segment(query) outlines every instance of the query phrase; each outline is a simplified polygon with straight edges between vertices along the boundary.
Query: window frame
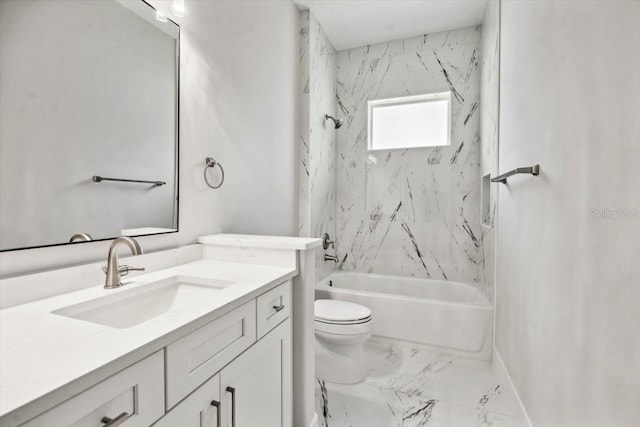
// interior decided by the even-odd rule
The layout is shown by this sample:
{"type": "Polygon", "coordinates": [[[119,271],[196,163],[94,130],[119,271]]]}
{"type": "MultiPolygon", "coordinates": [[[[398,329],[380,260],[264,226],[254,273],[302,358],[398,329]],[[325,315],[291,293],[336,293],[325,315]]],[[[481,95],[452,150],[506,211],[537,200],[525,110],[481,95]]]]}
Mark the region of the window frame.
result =
{"type": "Polygon", "coordinates": [[[444,91],[418,95],[406,96],[375,100],[369,100],[367,103],[367,127],[368,133],[367,137],[368,141],[367,145],[368,151],[386,151],[403,149],[412,149],[435,148],[451,146],[452,120],[452,95],[451,91],[444,91]],[[391,106],[404,105],[440,101],[447,100],[447,140],[445,145],[425,145],[409,147],[377,148],[373,148],[373,115],[374,109],[381,106],[386,107],[391,106]]]}

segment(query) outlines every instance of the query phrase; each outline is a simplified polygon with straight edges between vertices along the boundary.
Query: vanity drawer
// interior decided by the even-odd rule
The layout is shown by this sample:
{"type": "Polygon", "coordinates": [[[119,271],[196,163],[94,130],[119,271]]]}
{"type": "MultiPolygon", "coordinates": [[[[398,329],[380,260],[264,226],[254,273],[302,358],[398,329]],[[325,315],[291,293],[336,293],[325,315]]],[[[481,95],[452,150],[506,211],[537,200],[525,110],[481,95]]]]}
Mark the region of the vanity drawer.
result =
{"type": "Polygon", "coordinates": [[[128,427],[147,427],[164,414],[164,360],[162,351],[159,351],[97,384],[24,424],[21,427],[32,427],[47,426],[92,427],[104,425],[103,417],[108,417],[114,419],[121,415],[123,419],[130,416],[122,425],[128,427]]]}
{"type": "Polygon", "coordinates": [[[255,300],[252,300],[176,341],[166,347],[166,370],[167,390],[166,398],[167,410],[173,406],[215,374],[224,366],[256,341],[256,309],[255,300]]]}
{"type": "Polygon", "coordinates": [[[291,310],[291,280],[284,283],[264,293],[257,298],[257,338],[259,339],[265,335],[279,324],[290,316],[291,310]]]}

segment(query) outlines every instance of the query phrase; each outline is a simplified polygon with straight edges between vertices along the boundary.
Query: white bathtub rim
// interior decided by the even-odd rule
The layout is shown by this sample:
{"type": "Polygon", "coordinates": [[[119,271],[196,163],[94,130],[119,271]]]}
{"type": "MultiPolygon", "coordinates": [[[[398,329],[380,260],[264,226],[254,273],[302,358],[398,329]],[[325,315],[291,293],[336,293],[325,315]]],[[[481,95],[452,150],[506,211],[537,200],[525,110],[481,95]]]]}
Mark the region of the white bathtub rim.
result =
{"type": "Polygon", "coordinates": [[[323,281],[330,280],[332,276],[341,275],[352,275],[360,277],[369,277],[382,280],[392,278],[396,278],[409,281],[430,281],[446,283],[450,283],[461,284],[466,286],[470,286],[476,289],[473,285],[465,282],[451,280],[439,279],[427,278],[411,276],[404,276],[374,273],[352,272],[353,271],[336,270],[329,275],[319,281],[323,281]]]}
{"type": "MultiPolygon", "coordinates": [[[[478,294],[483,298],[474,303],[463,303],[449,300],[435,299],[419,297],[414,297],[380,292],[353,290],[336,286],[330,286],[327,284],[316,284],[316,290],[348,294],[366,297],[370,297],[377,296],[391,299],[399,301],[409,301],[411,302],[424,301],[435,304],[465,308],[470,308],[488,310],[493,310],[490,304],[482,294],[478,294]]],[[[463,283],[462,284],[466,286],[470,286],[463,283]]]]}
{"type": "Polygon", "coordinates": [[[411,276],[403,276],[374,273],[350,272],[351,271],[336,270],[329,275],[322,279],[317,281],[319,283],[327,282],[336,276],[349,275],[383,280],[388,279],[398,279],[410,282],[436,282],[448,285],[460,285],[467,288],[471,288],[478,292],[482,297],[486,299],[486,296],[480,287],[481,284],[476,282],[466,282],[455,280],[450,280],[427,278],[411,276]]]}
{"type": "Polygon", "coordinates": [[[492,309],[492,305],[480,288],[474,286],[474,284],[457,281],[452,281],[435,279],[386,275],[373,273],[368,273],[341,271],[335,271],[328,276],[320,280],[316,284],[316,289],[338,289],[342,292],[351,292],[357,295],[381,295],[408,300],[422,300],[436,303],[449,304],[466,307],[476,307],[492,309]],[[395,278],[412,282],[427,282],[431,281],[450,284],[454,286],[460,286],[472,289],[478,297],[478,300],[473,303],[468,303],[456,302],[456,300],[416,297],[383,292],[355,290],[338,286],[329,286],[328,282],[336,277],[341,275],[355,275],[361,277],[370,277],[376,279],[391,279],[395,278]]]}

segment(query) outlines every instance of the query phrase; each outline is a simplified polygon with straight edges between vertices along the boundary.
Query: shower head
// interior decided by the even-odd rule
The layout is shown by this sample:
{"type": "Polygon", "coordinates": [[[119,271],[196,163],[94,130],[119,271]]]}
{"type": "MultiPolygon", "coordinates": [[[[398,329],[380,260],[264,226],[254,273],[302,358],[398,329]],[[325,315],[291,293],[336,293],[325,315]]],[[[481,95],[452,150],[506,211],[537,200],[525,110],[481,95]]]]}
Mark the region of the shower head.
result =
{"type": "Polygon", "coordinates": [[[325,114],[325,120],[329,120],[329,119],[333,121],[335,129],[339,129],[342,125],[343,124],[343,120],[341,119],[337,119],[329,115],[325,114]]]}

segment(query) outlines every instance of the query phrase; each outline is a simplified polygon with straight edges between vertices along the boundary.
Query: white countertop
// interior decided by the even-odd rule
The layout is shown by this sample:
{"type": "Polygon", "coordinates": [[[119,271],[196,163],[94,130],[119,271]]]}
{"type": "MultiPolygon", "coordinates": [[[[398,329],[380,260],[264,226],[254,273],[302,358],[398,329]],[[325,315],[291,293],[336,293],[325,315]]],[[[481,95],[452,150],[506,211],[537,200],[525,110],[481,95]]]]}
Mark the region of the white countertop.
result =
{"type": "Polygon", "coordinates": [[[274,236],[252,235],[224,234],[215,234],[217,235],[202,236],[197,238],[197,242],[202,244],[209,245],[237,247],[245,247],[267,249],[300,250],[306,250],[315,248],[320,246],[322,242],[321,239],[315,238],[294,237],[274,236]]]}
{"type": "Polygon", "coordinates": [[[91,288],[17,306],[0,311],[0,417],[27,405],[34,411],[33,415],[57,402],[41,402],[53,397],[58,400],[72,395],[122,369],[128,364],[160,349],[173,341],[297,274],[295,268],[242,264],[209,260],[202,260],[135,277],[132,282],[119,289],[105,290],[100,283],[91,288]],[[170,312],[127,329],[118,329],[50,313],[55,310],[95,298],[120,292],[176,275],[184,275],[237,282],[214,293],[210,299],[195,304],[187,310],[170,312]]]}

